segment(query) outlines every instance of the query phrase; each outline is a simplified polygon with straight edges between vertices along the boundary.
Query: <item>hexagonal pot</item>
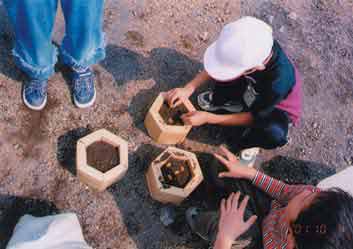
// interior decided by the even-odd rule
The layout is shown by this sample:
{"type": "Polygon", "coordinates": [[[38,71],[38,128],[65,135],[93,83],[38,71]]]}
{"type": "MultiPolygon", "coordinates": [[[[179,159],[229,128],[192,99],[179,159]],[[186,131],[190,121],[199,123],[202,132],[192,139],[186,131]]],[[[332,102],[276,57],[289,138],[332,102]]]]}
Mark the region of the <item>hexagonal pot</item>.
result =
{"type": "Polygon", "coordinates": [[[78,140],[77,145],[76,157],[76,161],[77,175],[80,181],[84,183],[90,187],[98,191],[104,191],[108,187],[114,183],[120,180],[126,173],[128,169],[128,143],[123,139],[104,129],[101,129],[86,136],[78,140]],[[119,154],[119,164],[104,173],[96,169],[95,167],[88,165],[87,160],[87,147],[96,142],[103,142],[115,147],[118,148],[119,154]]]}
{"type": "MultiPolygon", "coordinates": [[[[155,142],[162,144],[175,144],[180,143],[184,141],[192,126],[188,125],[169,125],[165,122],[160,114],[160,110],[165,100],[162,92],[156,99],[150,108],[146,116],[144,123],[149,135],[150,135],[155,142]]],[[[188,112],[196,110],[192,104],[189,100],[185,100],[182,104],[188,112]]]]}
{"type": "Polygon", "coordinates": [[[153,199],[163,203],[170,203],[178,205],[193,192],[198,185],[203,181],[203,175],[199,163],[195,154],[190,152],[186,151],[173,147],[169,147],[158,156],[151,164],[146,173],[146,178],[147,184],[150,194],[153,199]],[[184,188],[175,187],[170,185],[166,188],[162,182],[163,178],[161,168],[166,165],[170,158],[186,160],[190,170],[191,174],[191,178],[188,182],[184,188]]]}

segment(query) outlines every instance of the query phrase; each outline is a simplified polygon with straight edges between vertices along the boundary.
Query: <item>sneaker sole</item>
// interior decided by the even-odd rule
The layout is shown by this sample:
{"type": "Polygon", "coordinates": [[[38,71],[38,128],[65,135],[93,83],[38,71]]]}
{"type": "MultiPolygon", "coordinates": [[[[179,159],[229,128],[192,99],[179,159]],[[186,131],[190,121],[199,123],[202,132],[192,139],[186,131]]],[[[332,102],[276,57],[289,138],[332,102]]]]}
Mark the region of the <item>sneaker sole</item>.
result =
{"type": "Polygon", "coordinates": [[[96,88],[94,91],[94,95],[91,101],[87,103],[83,104],[79,103],[76,99],[74,95],[74,103],[78,108],[82,109],[87,108],[93,105],[96,99],[96,88]]]}
{"type": "Polygon", "coordinates": [[[243,107],[233,106],[212,106],[204,101],[201,93],[197,98],[199,107],[203,110],[206,111],[212,112],[221,110],[225,110],[232,113],[238,113],[242,111],[243,109],[243,107]]]}
{"type": "Polygon", "coordinates": [[[47,103],[47,95],[45,98],[43,102],[40,106],[34,106],[29,103],[26,99],[25,96],[24,92],[23,90],[22,95],[24,103],[28,108],[32,110],[39,111],[43,110],[47,103]]]}

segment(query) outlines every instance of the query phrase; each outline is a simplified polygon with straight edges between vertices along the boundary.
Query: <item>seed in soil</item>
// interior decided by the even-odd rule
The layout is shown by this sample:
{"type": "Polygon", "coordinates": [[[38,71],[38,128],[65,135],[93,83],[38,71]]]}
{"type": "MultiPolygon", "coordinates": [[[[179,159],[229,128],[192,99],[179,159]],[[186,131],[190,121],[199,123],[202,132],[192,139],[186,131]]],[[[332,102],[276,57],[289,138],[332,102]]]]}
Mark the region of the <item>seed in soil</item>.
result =
{"type": "Polygon", "coordinates": [[[188,112],[185,106],[183,105],[182,104],[176,107],[170,108],[168,104],[164,102],[159,112],[161,116],[166,124],[171,125],[183,126],[184,124],[181,118],[182,115],[188,112]]]}
{"type": "Polygon", "coordinates": [[[191,179],[191,173],[190,168],[187,161],[183,160],[179,160],[171,158],[166,163],[166,164],[161,167],[161,170],[163,178],[163,183],[162,181],[163,186],[174,186],[180,188],[184,188],[188,183],[191,179]]]}
{"type": "Polygon", "coordinates": [[[95,168],[103,173],[105,173],[120,163],[119,153],[119,149],[105,142],[101,141],[92,144],[88,146],[86,150],[87,156],[87,164],[95,168]]]}

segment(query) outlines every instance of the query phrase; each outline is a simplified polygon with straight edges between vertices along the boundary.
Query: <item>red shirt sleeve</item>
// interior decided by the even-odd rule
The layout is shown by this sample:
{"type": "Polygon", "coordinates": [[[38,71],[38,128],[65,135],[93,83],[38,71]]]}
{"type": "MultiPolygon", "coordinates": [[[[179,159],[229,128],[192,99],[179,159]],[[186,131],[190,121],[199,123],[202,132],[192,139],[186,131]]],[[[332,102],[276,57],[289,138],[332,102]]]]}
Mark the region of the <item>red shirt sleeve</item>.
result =
{"type": "Polygon", "coordinates": [[[265,192],[273,198],[280,202],[281,204],[285,205],[294,197],[300,193],[305,190],[308,190],[314,192],[320,192],[320,189],[310,185],[292,185],[286,184],[283,182],[279,180],[277,180],[264,174],[259,171],[258,170],[252,182],[254,185],[265,192]]]}

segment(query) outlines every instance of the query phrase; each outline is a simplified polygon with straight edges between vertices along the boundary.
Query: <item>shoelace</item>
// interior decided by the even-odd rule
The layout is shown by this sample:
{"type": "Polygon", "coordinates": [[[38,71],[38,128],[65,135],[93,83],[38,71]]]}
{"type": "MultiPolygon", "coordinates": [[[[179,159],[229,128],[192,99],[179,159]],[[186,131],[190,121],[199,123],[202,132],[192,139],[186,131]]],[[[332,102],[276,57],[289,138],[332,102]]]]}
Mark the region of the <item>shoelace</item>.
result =
{"type": "Polygon", "coordinates": [[[74,79],[74,87],[77,93],[79,94],[83,93],[81,92],[89,91],[92,89],[93,85],[91,81],[92,72],[85,72],[83,73],[79,73],[76,79],[74,79]]]}
{"type": "Polygon", "coordinates": [[[36,80],[31,80],[31,81],[26,84],[28,84],[25,89],[26,92],[29,93],[34,92],[38,92],[42,95],[44,95],[46,88],[47,85],[45,81],[41,80],[34,79],[36,80]]]}

